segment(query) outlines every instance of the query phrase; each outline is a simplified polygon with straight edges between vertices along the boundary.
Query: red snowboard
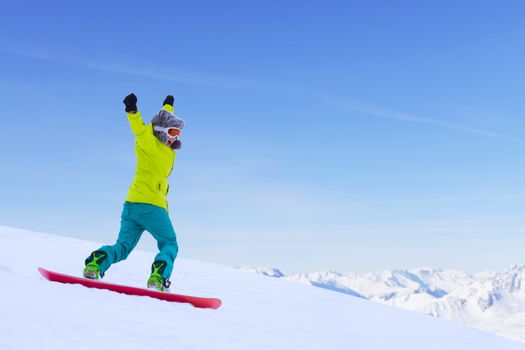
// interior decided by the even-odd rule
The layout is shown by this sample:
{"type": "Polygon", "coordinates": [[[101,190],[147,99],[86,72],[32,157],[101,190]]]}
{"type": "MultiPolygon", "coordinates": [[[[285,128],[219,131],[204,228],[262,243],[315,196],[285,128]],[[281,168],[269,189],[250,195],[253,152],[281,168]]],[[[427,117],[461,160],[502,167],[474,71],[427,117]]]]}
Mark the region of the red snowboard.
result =
{"type": "Polygon", "coordinates": [[[216,309],[220,307],[222,303],[220,299],[212,298],[206,298],[181,295],[141,288],[121,285],[83,278],[76,277],[47,270],[40,267],[38,269],[44,278],[50,281],[73,284],[80,284],[89,288],[104,289],[124,294],[142,296],[147,296],[171,302],[191,303],[194,307],[203,308],[209,308],[216,309]]]}

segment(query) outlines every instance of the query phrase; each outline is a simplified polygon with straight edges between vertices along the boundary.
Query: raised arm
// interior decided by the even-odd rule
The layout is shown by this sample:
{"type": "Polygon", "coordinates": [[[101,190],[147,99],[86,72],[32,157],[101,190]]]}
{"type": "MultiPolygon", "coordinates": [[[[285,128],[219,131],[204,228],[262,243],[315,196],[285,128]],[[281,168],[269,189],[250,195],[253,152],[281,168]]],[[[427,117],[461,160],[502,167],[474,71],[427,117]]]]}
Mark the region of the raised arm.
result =
{"type": "Polygon", "coordinates": [[[168,95],[165,99],[163,103],[163,109],[171,113],[174,113],[174,106],[173,108],[174,102],[174,98],[172,95],[168,95]]]}
{"type": "Polygon", "coordinates": [[[125,105],[125,111],[127,112],[127,116],[133,133],[137,136],[141,136],[145,132],[147,128],[142,118],[140,113],[137,108],[137,98],[135,94],[131,93],[124,98],[123,102],[125,105]]]}

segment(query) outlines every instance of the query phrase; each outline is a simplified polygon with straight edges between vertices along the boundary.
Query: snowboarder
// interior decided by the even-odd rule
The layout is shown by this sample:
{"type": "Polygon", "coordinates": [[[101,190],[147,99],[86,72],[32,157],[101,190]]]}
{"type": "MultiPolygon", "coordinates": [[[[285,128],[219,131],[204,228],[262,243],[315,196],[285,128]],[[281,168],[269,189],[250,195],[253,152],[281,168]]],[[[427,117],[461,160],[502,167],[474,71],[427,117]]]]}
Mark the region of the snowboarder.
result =
{"type": "Polygon", "coordinates": [[[136,172],[125,201],[121,217],[121,225],[117,240],[114,245],[106,245],[91,253],[85,261],[84,277],[91,279],[98,279],[103,277],[105,272],[112,264],[126,259],[138,242],[142,234],[146,230],[151,233],[156,240],[159,251],[154,260],[151,270],[151,275],[147,282],[147,287],[166,292],[169,286],[174,261],[178,253],[178,247],[175,233],[168,214],[168,206],[166,197],[169,189],[167,179],[171,173],[176,156],[174,151],[181,148],[180,134],[184,126],[184,121],[175,115],[173,106],[174,97],[169,95],[165,98],[162,109],[153,117],[151,124],[145,125],[140,113],[137,108],[137,97],[132,93],[124,98],[125,109],[132,131],[135,136],[135,151],[137,158],[136,172]]]}

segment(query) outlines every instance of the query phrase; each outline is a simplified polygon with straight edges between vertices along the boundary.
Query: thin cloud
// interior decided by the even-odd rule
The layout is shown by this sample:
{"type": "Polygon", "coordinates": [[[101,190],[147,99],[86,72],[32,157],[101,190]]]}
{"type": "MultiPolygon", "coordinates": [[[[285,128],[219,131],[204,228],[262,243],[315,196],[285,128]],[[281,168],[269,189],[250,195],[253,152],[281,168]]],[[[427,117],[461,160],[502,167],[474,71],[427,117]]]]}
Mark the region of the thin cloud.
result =
{"type": "Polygon", "coordinates": [[[474,127],[419,116],[387,110],[382,108],[366,106],[341,99],[329,98],[330,99],[325,99],[326,103],[335,108],[345,111],[357,112],[377,117],[392,119],[407,122],[431,125],[437,127],[456,130],[488,138],[499,139],[520,143],[525,143],[525,139],[518,138],[511,136],[474,127]]]}
{"type": "Polygon", "coordinates": [[[280,93],[290,93],[310,95],[313,99],[317,99],[334,108],[345,111],[356,112],[372,116],[414,123],[430,125],[436,127],[455,130],[487,138],[498,139],[519,143],[525,143],[525,139],[515,137],[500,133],[455,123],[393,111],[382,108],[356,103],[347,99],[328,97],[315,91],[308,91],[307,89],[253,81],[187,70],[174,69],[170,67],[157,65],[150,62],[142,63],[108,54],[101,58],[89,58],[55,47],[43,47],[31,46],[18,43],[9,45],[3,42],[0,46],[0,52],[34,58],[51,62],[69,64],[91,69],[138,76],[152,79],[168,81],[186,84],[237,90],[258,89],[269,90],[280,93]]]}
{"type": "Polygon", "coordinates": [[[111,55],[100,59],[88,58],[60,49],[49,47],[39,47],[22,45],[18,44],[0,49],[2,52],[57,63],[69,64],[85,68],[116,73],[126,74],[148,78],[164,80],[194,85],[225,88],[228,89],[239,89],[250,83],[215,75],[206,74],[185,70],[170,69],[156,65],[145,64],[141,64],[111,55]]]}
{"type": "Polygon", "coordinates": [[[54,47],[42,47],[19,44],[7,45],[4,43],[0,48],[0,52],[42,60],[55,63],[68,64],[90,69],[115,73],[125,74],[147,78],[200,86],[212,87],[235,90],[252,89],[266,89],[284,93],[297,92],[300,90],[291,88],[225,76],[198,72],[190,70],[185,70],[177,69],[148,62],[142,62],[133,61],[128,58],[119,57],[115,55],[105,54],[101,57],[88,57],[58,48],[54,47]]]}

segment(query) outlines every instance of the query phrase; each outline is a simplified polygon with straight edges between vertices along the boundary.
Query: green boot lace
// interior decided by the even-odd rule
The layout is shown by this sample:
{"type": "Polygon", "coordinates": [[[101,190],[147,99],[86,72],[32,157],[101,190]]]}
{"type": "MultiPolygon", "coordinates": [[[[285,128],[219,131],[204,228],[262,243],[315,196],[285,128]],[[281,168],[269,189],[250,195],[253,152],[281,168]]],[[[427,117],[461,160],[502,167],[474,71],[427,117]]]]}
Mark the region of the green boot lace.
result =
{"type": "Polygon", "coordinates": [[[162,292],[165,291],[169,291],[170,281],[165,279],[162,274],[166,266],[166,262],[154,262],[152,266],[152,273],[147,282],[147,287],[151,289],[155,289],[162,292]]]}
{"type": "Polygon", "coordinates": [[[100,273],[100,262],[106,258],[106,253],[99,251],[94,251],[91,255],[86,261],[86,266],[83,271],[84,278],[87,278],[97,280],[101,277],[103,277],[104,273],[100,273]]]}

